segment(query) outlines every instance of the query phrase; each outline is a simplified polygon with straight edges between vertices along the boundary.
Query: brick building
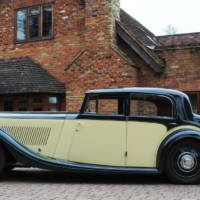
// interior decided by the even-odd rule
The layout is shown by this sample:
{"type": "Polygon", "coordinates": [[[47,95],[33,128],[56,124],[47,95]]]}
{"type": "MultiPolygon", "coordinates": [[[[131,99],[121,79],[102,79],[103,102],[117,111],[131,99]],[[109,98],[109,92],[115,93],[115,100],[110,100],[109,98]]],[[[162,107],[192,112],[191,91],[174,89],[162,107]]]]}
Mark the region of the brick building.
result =
{"type": "Polygon", "coordinates": [[[176,35],[170,36],[157,37],[124,11],[120,9],[120,0],[4,0],[0,0],[0,110],[25,111],[25,110],[38,111],[53,111],[57,110],[78,111],[85,91],[89,89],[129,87],[139,86],[162,87],[177,89],[187,92],[193,101],[194,108],[198,111],[200,110],[200,78],[198,68],[198,64],[200,60],[199,44],[200,40],[200,33],[176,35]]]}

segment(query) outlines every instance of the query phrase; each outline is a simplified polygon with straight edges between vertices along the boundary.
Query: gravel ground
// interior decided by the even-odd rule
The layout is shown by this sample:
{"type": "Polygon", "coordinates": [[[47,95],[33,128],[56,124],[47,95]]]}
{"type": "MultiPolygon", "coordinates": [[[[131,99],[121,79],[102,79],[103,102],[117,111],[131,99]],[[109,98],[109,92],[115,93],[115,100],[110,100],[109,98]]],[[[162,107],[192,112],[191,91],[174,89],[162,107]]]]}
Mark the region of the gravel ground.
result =
{"type": "Polygon", "coordinates": [[[155,200],[159,199],[164,200],[200,200],[200,185],[179,185],[171,184],[164,176],[112,176],[90,175],[82,175],[58,173],[35,169],[15,169],[1,178],[0,187],[0,200],[155,200]]]}

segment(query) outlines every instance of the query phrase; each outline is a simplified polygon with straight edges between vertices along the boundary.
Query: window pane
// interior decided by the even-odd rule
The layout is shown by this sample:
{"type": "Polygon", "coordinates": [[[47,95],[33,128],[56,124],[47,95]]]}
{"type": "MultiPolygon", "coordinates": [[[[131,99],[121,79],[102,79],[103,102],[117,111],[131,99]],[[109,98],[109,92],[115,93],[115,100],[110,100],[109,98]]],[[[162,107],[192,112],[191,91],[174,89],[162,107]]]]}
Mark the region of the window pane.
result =
{"type": "Polygon", "coordinates": [[[97,100],[91,100],[93,99],[89,100],[86,111],[88,113],[96,113],[97,112],[96,108],[98,108],[96,106],[97,100]]]}
{"type": "Polygon", "coordinates": [[[44,110],[40,107],[37,107],[33,108],[33,111],[42,111],[44,110]]]}
{"type": "Polygon", "coordinates": [[[156,116],[158,115],[157,110],[157,106],[153,103],[148,101],[138,100],[132,100],[131,103],[131,115],[142,116],[156,116]]]}
{"type": "Polygon", "coordinates": [[[37,16],[33,16],[29,17],[29,37],[31,38],[35,38],[39,37],[39,17],[37,16]]]}
{"type": "Polygon", "coordinates": [[[57,104],[58,102],[58,101],[57,97],[49,97],[49,103],[52,104],[57,104]]]}
{"type": "Polygon", "coordinates": [[[90,113],[104,115],[123,115],[124,113],[125,108],[124,107],[124,101],[123,97],[113,96],[109,96],[93,97],[91,96],[87,102],[85,109],[85,113],[90,113]]]}
{"type": "Polygon", "coordinates": [[[59,110],[56,108],[49,108],[48,111],[53,112],[57,112],[59,110]]]}
{"type": "Polygon", "coordinates": [[[19,111],[27,111],[27,108],[25,107],[21,107],[20,106],[19,111]]]}
{"type": "Polygon", "coordinates": [[[173,106],[171,101],[167,98],[158,96],[144,95],[133,95],[131,99],[131,107],[130,114],[134,116],[141,116],[157,117],[155,116],[164,117],[173,117],[173,106]]]}
{"type": "Polygon", "coordinates": [[[13,111],[14,110],[13,103],[12,101],[5,101],[4,104],[4,111],[13,111]]]}
{"type": "Polygon", "coordinates": [[[104,114],[108,115],[113,114],[118,114],[118,99],[99,99],[98,102],[98,114],[104,114]]]}
{"type": "Polygon", "coordinates": [[[43,7],[43,37],[47,37],[52,35],[52,6],[47,6],[43,7]]]}
{"type": "Polygon", "coordinates": [[[43,101],[42,97],[34,97],[32,101],[34,103],[42,103],[43,101]]]}
{"type": "Polygon", "coordinates": [[[29,14],[32,15],[38,15],[40,12],[39,7],[33,7],[35,8],[30,8],[29,10],[29,14]]]}
{"type": "Polygon", "coordinates": [[[17,104],[21,105],[28,104],[28,98],[24,97],[25,98],[21,97],[17,102],[17,104]]]}
{"type": "Polygon", "coordinates": [[[190,99],[191,104],[194,112],[197,113],[198,113],[198,109],[196,108],[198,108],[197,103],[198,102],[197,99],[198,99],[197,94],[188,94],[188,95],[190,99]]]}
{"type": "Polygon", "coordinates": [[[26,38],[26,16],[27,18],[26,10],[21,10],[17,11],[17,40],[25,40],[26,38]]]}

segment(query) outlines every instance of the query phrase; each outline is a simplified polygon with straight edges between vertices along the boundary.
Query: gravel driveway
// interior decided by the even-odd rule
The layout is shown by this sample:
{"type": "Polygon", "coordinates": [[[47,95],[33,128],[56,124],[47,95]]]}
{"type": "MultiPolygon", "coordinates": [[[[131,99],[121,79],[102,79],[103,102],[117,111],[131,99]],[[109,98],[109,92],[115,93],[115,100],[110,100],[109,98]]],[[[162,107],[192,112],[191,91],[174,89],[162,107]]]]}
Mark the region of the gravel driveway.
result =
{"type": "Polygon", "coordinates": [[[117,176],[83,175],[70,174],[58,173],[35,169],[17,169],[10,172],[1,179],[0,186],[0,200],[155,200],[159,199],[164,200],[200,200],[200,185],[175,185],[170,183],[165,177],[157,176],[117,176]]]}

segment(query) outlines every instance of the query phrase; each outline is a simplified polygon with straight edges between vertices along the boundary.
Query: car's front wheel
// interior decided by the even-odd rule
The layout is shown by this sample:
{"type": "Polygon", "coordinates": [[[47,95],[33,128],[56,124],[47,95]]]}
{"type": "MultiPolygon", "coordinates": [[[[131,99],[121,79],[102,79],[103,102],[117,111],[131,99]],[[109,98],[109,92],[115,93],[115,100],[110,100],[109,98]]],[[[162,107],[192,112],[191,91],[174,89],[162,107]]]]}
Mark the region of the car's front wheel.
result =
{"type": "Polygon", "coordinates": [[[189,184],[196,183],[200,181],[200,143],[194,140],[183,140],[173,145],[173,146],[168,153],[167,157],[166,158],[165,172],[169,179],[173,181],[174,182],[184,184],[189,184]]]}

